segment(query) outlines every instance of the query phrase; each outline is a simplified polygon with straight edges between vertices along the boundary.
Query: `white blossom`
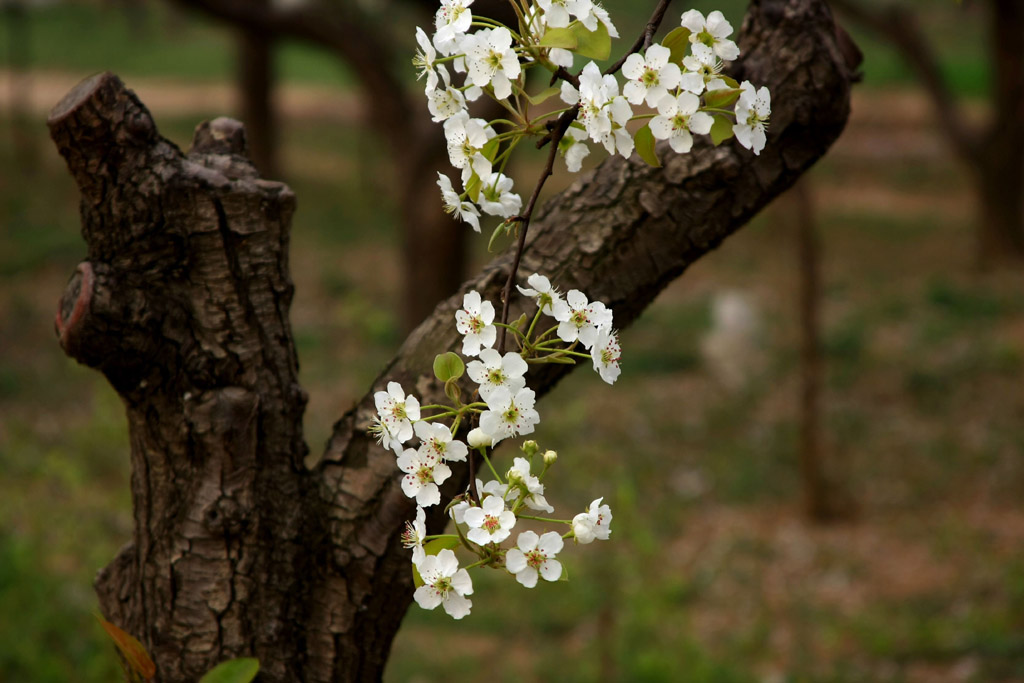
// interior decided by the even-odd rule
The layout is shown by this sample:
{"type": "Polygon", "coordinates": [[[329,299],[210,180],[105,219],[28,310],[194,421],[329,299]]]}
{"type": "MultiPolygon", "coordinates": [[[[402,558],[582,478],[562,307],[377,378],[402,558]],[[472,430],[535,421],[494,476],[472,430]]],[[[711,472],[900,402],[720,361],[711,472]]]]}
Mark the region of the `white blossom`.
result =
{"type": "Polygon", "coordinates": [[[374,399],[378,414],[374,426],[371,431],[375,432],[379,442],[386,448],[393,448],[397,454],[401,452],[401,445],[412,438],[413,432],[412,422],[420,419],[420,407],[419,400],[413,395],[406,395],[400,384],[396,382],[388,382],[387,391],[379,391],[374,394],[374,399]]]}
{"type": "Polygon", "coordinates": [[[427,78],[426,92],[429,93],[436,88],[438,78],[434,69],[436,57],[436,52],[427,35],[422,28],[416,27],[415,35],[419,48],[416,52],[413,59],[413,64],[417,71],[417,81],[426,74],[427,78]]]}
{"type": "Polygon", "coordinates": [[[564,542],[557,532],[551,531],[539,536],[534,531],[524,531],[519,535],[516,548],[510,549],[506,555],[506,569],[515,575],[518,582],[528,588],[536,587],[538,575],[549,581],[556,581],[561,577],[562,571],[561,563],[554,559],[556,554],[562,550],[564,542]]]}
{"type": "Polygon", "coordinates": [[[613,385],[620,373],[619,363],[621,354],[617,332],[609,328],[600,328],[591,351],[594,369],[606,383],[613,385]]]}
{"type": "Polygon", "coordinates": [[[400,470],[406,473],[401,484],[403,492],[410,498],[415,498],[418,506],[426,507],[440,503],[440,494],[438,485],[444,482],[451,474],[451,469],[441,462],[437,455],[423,448],[416,450],[408,448],[397,459],[397,463],[400,470]]]}
{"type": "Polygon", "coordinates": [[[563,81],[561,87],[561,97],[568,105],[580,104],[578,120],[582,123],[591,139],[596,142],[600,142],[603,135],[612,129],[612,122],[606,105],[619,94],[617,81],[610,75],[602,76],[599,68],[592,60],[583,68],[579,79],[580,85],[578,90],[570,83],[563,81]]]}
{"type": "Polygon", "coordinates": [[[504,502],[500,496],[491,495],[484,498],[480,507],[472,507],[464,512],[463,516],[465,524],[469,527],[467,539],[479,545],[485,545],[489,543],[500,543],[508,537],[516,522],[516,517],[511,511],[506,509],[504,502]]]}
{"type": "Polygon", "coordinates": [[[488,176],[492,169],[491,161],[482,153],[482,149],[495,134],[486,121],[470,117],[467,111],[463,110],[450,117],[443,123],[450,163],[457,169],[471,168],[481,179],[488,176]]]}
{"type": "Polygon", "coordinates": [[[445,212],[467,223],[477,232],[481,231],[479,223],[479,209],[471,202],[462,200],[459,194],[455,192],[450,179],[439,171],[437,183],[442,192],[443,203],[445,212]]]}
{"type": "Polygon", "coordinates": [[[735,107],[736,123],[732,128],[738,142],[743,146],[751,150],[757,155],[762,151],[766,143],[766,135],[765,130],[770,114],[770,94],[767,88],[763,86],[755,91],[754,86],[748,81],[744,81],[741,85],[741,92],[735,107]]]}
{"type": "Polygon", "coordinates": [[[582,160],[589,155],[590,149],[584,141],[588,137],[585,130],[575,125],[570,125],[566,133],[559,142],[559,149],[564,157],[568,171],[573,173],[578,172],[581,168],[582,160]]]}
{"type": "Polygon", "coordinates": [[[515,485],[522,493],[523,501],[529,508],[550,513],[554,512],[554,508],[548,503],[543,495],[544,487],[537,476],[531,474],[530,462],[522,457],[516,457],[512,468],[508,471],[507,476],[510,483],[515,485]]]}
{"type": "Polygon", "coordinates": [[[594,500],[584,512],[576,515],[573,519],[571,524],[573,532],[577,542],[583,544],[588,544],[596,540],[607,540],[610,533],[610,524],[612,520],[612,514],[608,505],[602,505],[603,497],[594,500]]]}
{"type": "Polygon", "coordinates": [[[539,414],[533,408],[535,401],[535,392],[528,388],[519,389],[514,395],[506,388],[502,387],[493,392],[487,402],[489,410],[484,412],[480,418],[480,428],[491,437],[494,443],[513,436],[532,433],[535,425],[539,422],[539,414]]]}
{"type": "Polygon", "coordinates": [[[479,385],[480,396],[486,401],[497,389],[503,387],[514,393],[525,387],[526,383],[524,376],[528,368],[526,361],[516,352],[508,352],[502,357],[495,349],[483,349],[479,355],[480,360],[470,361],[466,366],[466,371],[470,378],[479,385]]]}
{"type": "Polygon", "coordinates": [[[622,73],[628,80],[623,88],[623,94],[630,103],[636,105],[646,102],[648,106],[655,107],[660,100],[667,95],[669,90],[677,87],[680,81],[681,71],[678,65],[669,61],[671,54],[669,48],[659,44],[654,44],[649,47],[644,56],[634,53],[628,56],[622,67],[622,73]]]}
{"type": "Polygon", "coordinates": [[[561,320],[557,332],[560,339],[570,343],[579,339],[586,349],[590,349],[597,337],[597,327],[612,326],[613,316],[612,311],[606,308],[601,301],[588,302],[586,295],[578,290],[573,289],[567,293],[566,298],[569,310],[565,320],[561,320]]]}
{"type": "Polygon", "coordinates": [[[492,29],[483,29],[470,36],[463,45],[466,55],[466,65],[470,82],[480,88],[491,84],[496,98],[504,99],[510,96],[512,92],[511,81],[517,79],[521,72],[521,67],[512,45],[512,35],[506,27],[492,29]]]}
{"type": "Polygon", "coordinates": [[[465,294],[463,300],[463,308],[455,312],[457,332],[464,335],[462,350],[462,354],[466,356],[477,356],[482,348],[491,348],[496,341],[497,331],[493,323],[495,316],[495,310],[490,301],[482,301],[479,292],[471,291],[465,294]]]}
{"type": "MultiPolygon", "coordinates": [[[[596,2],[592,8],[592,16],[605,26],[611,38],[619,38],[619,34],[616,28],[612,22],[609,14],[605,8],[596,2]]],[[[586,22],[582,22],[591,32],[597,28],[596,24],[592,26],[586,22]]]]}
{"type": "Polygon", "coordinates": [[[461,619],[470,613],[472,602],[464,596],[473,594],[472,581],[466,569],[460,569],[454,552],[449,549],[443,549],[436,555],[427,555],[416,567],[424,583],[414,592],[414,599],[422,608],[431,610],[441,605],[450,616],[456,619],[461,619]]]}
{"type": "Polygon", "coordinates": [[[430,71],[434,75],[432,88],[429,78],[426,93],[428,101],[428,108],[434,122],[441,122],[466,110],[466,103],[464,95],[457,89],[451,86],[450,77],[444,64],[437,65],[437,71],[430,71]],[[437,87],[436,73],[440,73],[444,85],[443,89],[437,87]]]}
{"type": "Polygon", "coordinates": [[[719,77],[723,64],[711,49],[701,44],[693,46],[692,54],[685,56],[682,61],[683,65],[683,71],[680,82],[680,87],[697,95],[701,94],[710,82],[715,81],[725,85],[719,77]]]}
{"type": "Polygon", "coordinates": [[[739,55],[739,49],[733,41],[727,39],[733,30],[731,25],[719,10],[715,10],[709,13],[706,20],[700,11],[692,9],[684,13],[681,18],[681,25],[691,30],[690,42],[695,45],[700,44],[712,49],[717,56],[726,61],[735,60],[739,55]]]}
{"type": "Polygon", "coordinates": [[[691,133],[708,134],[713,124],[713,118],[707,113],[698,111],[700,104],[699,98],[691,92],[682,92],[676,97],[667,94],[658,104],[659,115],[650,120],[650,129],[655,139],[668,140],[672,149],[678,153],[685,153],[691,150],[693,142],[691,133]]]}
{"type": "Polygon", "coordinates": [[[443,462],[458,462],[465,461],[468,451],[466,444],[454,438],[449,427],[443,424],[420,421],[413,425],[415,434],[421,440],[421,447],[435,454],[443,462]]]}
{"type": "Polygon", "coordinates": [[[516,215],[522,206],[522,200],[519,195],[512,192],[513,180],[501,173],[495,172],[486,177],[481,179],[479,202],[480,207],[485,213],[506,218],[516,215]]]}
{"type": "Polygon", "coordinates": [[[433,41],[438,51],[445,55],[456,54],[459,43],[471,26],[472,20],[472,12],[468,9],[474,0],[442,0],[441,6],[435,14],[435,33],[433,41]]]}
{"type": "Polygon", "coordinates": [[[402,535],[402,543],[404,548],[411,548],[413,552],[412,557],[413,563],[418,565],[425,557],[425,551],[423,547],[424,540],[426,536],[425,517],[425,513],[423,507],[417,507],[416,519],[412,522],[407,521],[405,525],[405,530],[402,535]]]}
{"type": "MultiPolygon", "coordinates": [[[[563,28],[569,26],[571,20],[570,15],[575,16],[583,22],[591,19],[593,6],[592,0],[537,0],[536,4],[543,10],[543,20],[546,25],[555,28],[563,28]]],[[[596,30],[596,18],[593,27],[587,26],[588,30],[596,30]]]]}
{"type": "Polygon", "coordinates": [[[526,288],[516,285],[521,294],[536,299],[537,304],[542,312],[559,320],[567,319],[569,314],[568,306],[562,298],[558,290],[553,287],[546,276],[535,273],[526,278],[530,287],[526,288]]]}

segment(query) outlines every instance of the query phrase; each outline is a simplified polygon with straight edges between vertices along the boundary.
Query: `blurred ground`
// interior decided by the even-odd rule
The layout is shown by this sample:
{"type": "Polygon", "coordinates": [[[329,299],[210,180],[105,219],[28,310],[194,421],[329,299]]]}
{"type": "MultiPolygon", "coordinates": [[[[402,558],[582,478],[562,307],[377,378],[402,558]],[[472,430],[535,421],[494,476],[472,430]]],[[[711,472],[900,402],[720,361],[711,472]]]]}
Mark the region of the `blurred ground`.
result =
{"type": "MultiPolygon", "coordinates": [[[[528,591],[501,576],[476,577],[473,615],[461,623],[413,608],[396,644],[389,681],[471,681],[869,681],[921,683],[1024,681],[1024,273],[979,274],[973,270],[972,201],[966,176],[949,158],[923,98],[913,90],[860,89],[848,131],[810,176],[820,223],[824,262],[825,442],[831,472],[857,504],[852,520],[822,528],[800,516],[797,465],[796,228],[791,205],[784,198],[666,290],[641,321],[623,334],[623,377],[612,389],[587,372],[576,373],[541,403],[540,443],[561,453],[549,483],[557,512],[569,516],[602,494],[615,512],[612,541],[566,551],[571,581],[528,591]],[[712,302],[725,291],[742,293],[761,320],[743,379],[728,386],[700,349],[712,329],[712,302]]],[[[64,283],[84,251],[77,233],[77,195],[38,118],[78,78],[48,69],[35,79],[30,164],[13,148],[10,118],[0,113],[0,469],[0,681],[114,681],[116,661],[92,620],[91,577],[131,535],[126,436],[118,399],[100,378],[63,357],[52,335],[52,316],[64,283]]],[[[389,170],[355,122],[356,99],[315,81],[285,89],[284,168],[299,198],[292,257],[297,292],[292,316],[310,403],[306,432],[313,452],[319,451],[334,419],[359,397],[400,342],[396,317],[398,260],[392,208],[386,199],[389,170]]],[[[125,78],[153,110],[162,132],[184,147],[196,122],[233,107],[229,85],[161,75],[125,78]]]]}

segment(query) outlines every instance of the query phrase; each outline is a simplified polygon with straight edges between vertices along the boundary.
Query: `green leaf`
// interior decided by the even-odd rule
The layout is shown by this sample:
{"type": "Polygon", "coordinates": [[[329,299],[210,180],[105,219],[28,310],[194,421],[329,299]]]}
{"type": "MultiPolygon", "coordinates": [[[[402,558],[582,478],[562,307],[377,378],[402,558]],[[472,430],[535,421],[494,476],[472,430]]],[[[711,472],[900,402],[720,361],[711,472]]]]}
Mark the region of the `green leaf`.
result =
{"type": "Polygon", "coordinates": [[[649,165],[653,167],[661,167],[661,164],[655,153],[655,139],[648,124],[638,130],[634,138],[635,146],[637,152],[641,158],[649,165]]]}
{"type": "Polygon", "coordinates": [[[481,188],[481,179],[474,171],[464,186],[469,197],[473,202],[477,202],[479,199],[479,195],[481,188]]]}
{"type": "Polygon", "coordinates": [[[508,233],[510,229],[510,224],[503,222],[498,224],[498,225],[493,232],[489,240],[487,249],[489,253],[495,253],[495,249],[494,246],[500,236],[505,233],[508,233]]]}
{"type": "Polygon", "coordinates": [[[726,89],[710,90],[705,92],[705,102],[707,107],[716,108],[725,108],[736,102],[742,91],[733,87],[732,89],[726,89]]]}
{"type": "Polygon", "coordinates": [[[220,663],[201,678],[199,683],[250,683],[255,677],[259,670],[259,661],[253,658],[239,658],[220,663]]]}
{"type": "Polygon", "coordinates": [[[482,155],[492,162],[495,160],[500,146],[500,140],[496,137],[489,139],[482,148],[481,151],[482,155]]]}
{"type": "Polygon", "coordinates": [[[715,120],[710,131],[711,138],[714,145],[717,146],[723,142],[733,137],[732,123],[729,118],[722,116],[715,116],[715,120]]]}
{"type": "Polygon", "coordinates": [[[542,104],[545,101],[551,97],[560,93],[560,87],[556,87],[552,86],[532,96],[527,95],[527,98],[531,104],[536,105],[542,104]]]}
{"type": "Polygon", "coordinates": [[[123,657],[125,664],[129,667],[133,681],[137,675],[147,682],[156,676],[156,666],[142,644],[136,639],[115,625],[96,613],[96,617],[123,657]]]}
{"type": "Polygon", "coordinates": [[[734,79],[726,75],[719,75],[719,79],[720,78],[731,88],[740,88],[740,84],[734,79]]]}
{"type": "MultiPolygon", "coordinates": [[[[456,536],[443,536],[427,542],[423,545],[424,550],[427,555],[437,555],[441,550],[448,549],[455,549],[460,543],[460,539],[456,536]]],[[[415,565],[413,563],[412,568],[414,584],[417,588],[425,584],[415,565]]]]}
{"type": "Polygon", "coordinates": [[[540,47],[549,48],[558,48],[571,50],[575,50],[578,45],[578,37],[569,26],[564,28],[548,28],[544,35],[539,43],[540,47]]]}
{"type": "Polygon", "coordinates": [[[444,382],[461,377],[465,370],[465,366],[461,358],[455,352],[449,352],[437,355],[433,363],[433,370],[435,375],[440,381],[444,382]]]}
{"type": "Polygon", "coordinates": [[[459,546],[461,540],[455,535],[447,535],[431,540],[424,544],[424,550],[427,555],[437,555],[441,550],[448,549],[453,549],[459,546]]]}
{"type": "Polygon", "coordinates": [[[605,24],[599,21],[596,31],[589,31],[580,22],[575,22],[568,28],[574,32],[578,40],[577,53],[582,56],[597,60],[603,60],[609,57],[611,49],[611,39],[605,24]]]}
{"type": "Polygon", "coordinates": [[[691,32],[688,28],[680,26],[668,33],[662,41],[662,45],[670,49],[670,62],[681,65],[683,59],[687,54],[689,50],[689,39],[691,32]]]}

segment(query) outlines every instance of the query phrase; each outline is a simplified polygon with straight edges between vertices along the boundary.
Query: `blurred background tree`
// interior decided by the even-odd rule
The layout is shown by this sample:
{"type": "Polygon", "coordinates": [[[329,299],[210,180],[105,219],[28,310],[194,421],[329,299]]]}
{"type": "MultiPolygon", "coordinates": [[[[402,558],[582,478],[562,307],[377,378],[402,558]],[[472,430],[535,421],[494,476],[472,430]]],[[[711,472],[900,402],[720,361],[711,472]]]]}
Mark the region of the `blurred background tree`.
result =
{"type": "MultiPolygon", "coordinates": [[[[978,20],[980,14],[987,25],[982,42],[988,61],[989,81],[989,111],[982,122],[974,121],[965,113],[961,99],[949,81],[933,39],[925,33],[913,5],[863,0],[832,0],[832,5],[844,15],[879,36],[893,46],[911,69],[927,95],[947,144],[960,162],[968,169],[976,196],[977,265],[984,268],[1002,265],[1018,268],[1024,266],[1024,105],[1024,4],[1018,0],[970,0],[956,5],[964,21],[978,20]]],[[[968,36],[952,34],[944,37],[946,50],[955,50],[968,36]]]]}

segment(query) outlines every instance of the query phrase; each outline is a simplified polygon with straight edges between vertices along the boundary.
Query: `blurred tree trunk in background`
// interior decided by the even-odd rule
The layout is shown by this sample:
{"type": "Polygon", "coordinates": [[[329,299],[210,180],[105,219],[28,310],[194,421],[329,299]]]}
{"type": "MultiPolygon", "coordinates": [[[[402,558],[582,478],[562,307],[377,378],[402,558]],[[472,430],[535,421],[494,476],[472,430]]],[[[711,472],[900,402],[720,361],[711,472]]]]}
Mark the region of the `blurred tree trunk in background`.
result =
{"type": "MultiPolygon", "coordinates": [[[[238,30],[238,76],[241,118],[245,126],[250,157],[262,177],[272,179],[280,178],[280,170],[277,163],[278,123],[275,112],[274,93],[275,75],[273,34],[261,29],[241,26],[238,30]]],[[[267,0],[249,0],[255,4],[266,4],[267,0]]]]}
{"type": "MultiPolygon", "coordinates": [[[[375,412],[374,391],[393,380],[417,392],[426,404],[445,400],[430,368],[435,355],[461,346],[452,318],[470,288],[496,302],[512,268],[513,253],[501,254],[434,311],[411,335],[359,404],[339,419],[318,465],[307,469],[301,419],[307,398],[297,379],[298,362],[288,316],[293,290],[286,255],[295,195],[282,183],[263,180],[241,155],[245,132],[229,118],[200,125],[187,155],[159,135],[147,109],[109,72],[81,82],[54,108],[47,123],[81,191],[82,232],[89,251],[64,290],[55,324],[64,352],[103,373],[123,399],[130,429],[134,526],[133,539],[98,576],[96,587],[104,617],[141,640],[157,664],[156,683],[193,682],[220,661],[241,656],[257,657],[264,683],[352,683],[381,680],[392,641],[414,593],[408,552],[400,537],[416,506],[402,491],[393,453],[378,446],[368,430],[375,412]]],[[[702,137],[689,155],[674,155],[662,144],[663,169],[614,156],[545,207],[529,234],[519,271],[557,274],[560,287],[581,289],[614,308],[618,326],[628,327],[673,279],[743,225],[800,177],[829,147],[847,123],[852,65],[842,57],[825,0],[762,0],[753,4],[738,38],[744,57],[732,65],[732,75],[769,87],[774,104],[767,148],[757,158],[735,143],[715,148],[702,137]]],[[[571,367],[547,364],[530,371],[529,384],[542,397],[571,367]]],[[[370,106],[396,131],[408,129],[410,114],[379,101],[370,106]]],[[[459,464],[442,488],[442,503],[464,490],[470,472],[459,464]]],[[[428,534],[440,533],[446,522],[443,504],[428,509],[428,534]]],[[[520,298],[511,307],[512,320],[526,310],[520,298]]],[[[370,51],[364,57],[380,64],[380,54],[370,51]]]]}
{"type": "MultiPolygon", "coordinates": [[[[407,334],[433,310],[436,304],[456,290],[466,275],[466,227],[437,209],[441,206],[439,191],[435,184],[437,169],[449,167],[444,137],[438,125],[430,122],[422,93],[407,88],[411,57],[397,55],[391,37],[380,30],[387,17],[368,15],[358,3],[327,0],[283,3],[254,3],[249,0],[171,0],[178,5],[193,8],[230,23],[247,34],[293,38],[323,47],[338,56],[355,74],[368,104],[368,123],[390,155],[397,182],[392,199],[399,207],[402,248],[401,326],[407,334]]],[[[437,3],[406,0],[405,5],[434,10],[437,3]]],[[[507,12],[506,2],[489,1],[507,12]]]]}
{"type": "Polygon", "coordinates": [[[823,363],[821,350],[822,264],[820,241],[814,203],[813,183],[805,175],[787,195],[796,219],[799,269],[800,387],[800,428],[799,455],[804,509],[809,518],[820,523],[850,518],[855,510],[850,494],[839,477],[839,469],[830,458],[830,452],[822,425],[822,401],[823,363]]]}
{"type": "Polygon", "coordinates": [[[984,268],[1001,265],[1024,266],[1024,109],[1024,3],[1020,0],[988,0],[990,31],[990,64],[992,76],[991,112],[986,125],[975,126],[963,116],[942,72],[936,55],[911,12],[897,5],[877,6],[862,0],[829,0],[834,7],[892,44],[916,73],[929,97],[943,133],[956,156],[967,168],[975,183],[977,202],[977,264],[984,268]]]}

